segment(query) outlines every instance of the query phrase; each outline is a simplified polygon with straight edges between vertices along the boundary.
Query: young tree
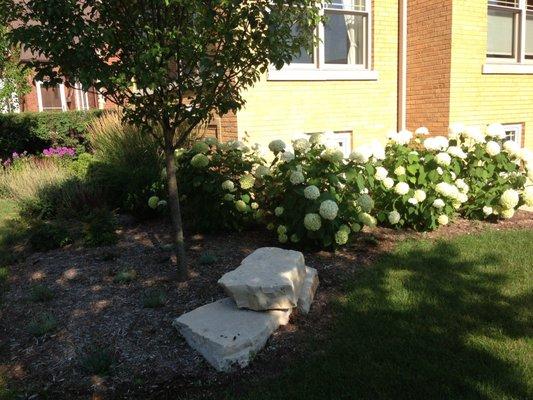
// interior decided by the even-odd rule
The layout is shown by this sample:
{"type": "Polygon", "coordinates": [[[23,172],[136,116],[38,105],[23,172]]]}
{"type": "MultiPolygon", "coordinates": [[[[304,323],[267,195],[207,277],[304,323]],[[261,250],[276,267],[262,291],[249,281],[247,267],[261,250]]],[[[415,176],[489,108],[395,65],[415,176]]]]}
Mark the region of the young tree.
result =
{"type": "Polygon", "coordinates": [[[29,69],[20,63],[20,49],[11,45],[8,39],[6,26],[0,25],[0,111],[11,112],[18,108],[20,98],[31,91],[31,87],[28,81],[29,73],[29,69]]]}
{"type": "Polygon", "coordinates": [[[149,133],[162,132],[158,138],[165,155],[168,192],[175,246],[172,262],[177,265],[181,279],[187,276],[174,151],[185,143],[193,130],[213,112],[221,114],[240,109],[245,103],[243,91],[255,83],[271,64],[280,68],[304,48],[310,48],[315,40],[315,28],[320,20],[320,3],[315,0],[23,0],[0,0],[5,5],[2,11],[16,27],[10,32],[13,41],[46,58],[47,62],[33,62],[38,79],[52,81],[64,80],[72,84],[78,81],[85,87],[95,86],[105,97],[125,106],[125,117],[128,122],[144,127],[149,133]],[[155,124],[162,129],[153,130],[155,124]]]}

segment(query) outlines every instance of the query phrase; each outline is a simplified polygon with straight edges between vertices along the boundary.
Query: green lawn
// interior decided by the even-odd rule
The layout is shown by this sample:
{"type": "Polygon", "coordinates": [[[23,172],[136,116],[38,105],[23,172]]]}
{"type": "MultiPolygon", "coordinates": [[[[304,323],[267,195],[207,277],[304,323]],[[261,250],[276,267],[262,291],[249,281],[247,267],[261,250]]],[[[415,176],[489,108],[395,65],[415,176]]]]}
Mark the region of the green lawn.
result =
{"type": "Polygon", "coordinates": [[[279,379],[250,386],[255,388],[246,398],[253,399],[523,399],[533,399],[533,231],[513,231],[509,232],[489,232],[481,235],[460,237],[450,241],[404,243],[375,265],[363,271],[348,289],[348,297],[337,305],[338,315],[331,339],[322,356],[296,362],[279,379]]]}

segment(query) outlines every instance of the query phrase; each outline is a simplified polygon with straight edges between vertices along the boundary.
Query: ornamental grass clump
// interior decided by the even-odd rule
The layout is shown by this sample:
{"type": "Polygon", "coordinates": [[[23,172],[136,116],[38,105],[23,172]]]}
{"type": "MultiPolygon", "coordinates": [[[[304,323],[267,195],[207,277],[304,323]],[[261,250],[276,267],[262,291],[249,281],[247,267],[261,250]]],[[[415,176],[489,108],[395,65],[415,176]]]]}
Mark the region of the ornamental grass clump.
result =
{"type": "Polygon", "coordinates": [[[261,203],[265,204],[267,228],[276,232],[280,243],[307,244],[328,248],[333,248],[345,245],[353,234],[360,231],[364,225],[375,226],[375,219],[371,214],[374,202],[368,196],[362,197],[364,181],[363,174],[365,166],[356,164],[344,159],[342,152],[335,148],[329,148],[325,145],[327,141],[324,134],[317,134],[308,138],[300,138],[292,142],[292,148],[283,142],[278,140],[271,143],[269,147],[274,154],[274,160],[271,167],[272,173],[266,179],[261,203]],[[360,181],[360,187],[355,183],[360,181]]]}
{"type": "Polygon", "coordinates": [[[367,174],[368,185],[376,202],[377,218],[381,225],[398,228],[410,228],[421,231],[426,231],[435,229],[441,225],[447,225],[460,206],[467,201],[468,186],[457,180],[461,167],[462,159],[447,152],[449,146],[448,139],[444,137],[432,137],[424,140],[424,136],[430,132],[426,128],[419,128],[416,134],[406,131],[391,134],[386,149],[386,157],[377,163],[374,174],[367,174]]]}
{"type": "MultiPolygon", "coordinates": [[[[261,218],[262,210],[257,200],[257,191],[261,189],[265,178],[270,172],[257,152],[240,142],[221,143],[214,138],[207,138],[193,144],[190,149],[177,151],[176,155],[178,166],[178,178],[184,217],[186,222],[190,229],[202,232],[226,231],[235,230],[240,231],[248,227],[261,218]]],[[[161,207],[161,199],[149,199],[153,203],[150,207],[161,207]]]]}
{"type": "Polygon", "coordinates": [[[492,124],[485,127],[472,126],[468,127],[460,124],[450,126],[450,146],[465,154],[458,176],[469,189],[469,200],[463,204],[460,211],[466,218],[475,219],[481,219],[512,218],[518,208],[525,204],[533,205],[530,186],[527,186],[527,176],[533,176],[533,154],[526,149],[522,149],[519,144],[507,138],[504,126],[497,124],[492,124]]]}

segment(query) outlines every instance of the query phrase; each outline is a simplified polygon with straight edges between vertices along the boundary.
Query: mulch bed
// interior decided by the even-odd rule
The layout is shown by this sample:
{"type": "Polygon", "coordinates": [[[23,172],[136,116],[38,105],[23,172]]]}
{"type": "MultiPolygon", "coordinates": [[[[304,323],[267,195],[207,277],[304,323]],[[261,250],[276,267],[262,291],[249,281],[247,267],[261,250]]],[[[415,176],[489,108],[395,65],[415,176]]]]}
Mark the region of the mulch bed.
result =
{"type": "Polygon", "coordinates": [[[397,242],[409,239],[446,238],[465,233],[472,234],[489,229],[533,229],[533,213],[521,211],[512,220],[490,223],[460,220],[433,233],[400,232],[380,228],[367,232],[348,248],[337,253],[319,252],[304,252],[308,265],[318,269],[321,283],[309,316],[293,315],[289,324],[279,330],[247,369],[228,374],[216,373],[195,351],[191,350],[170,323],[183,313],[226,296],[216,284],[221,275],[237,267],[242,259],[258,247],[278,245],[274,237],[264,231],[214,235],[194,236],[188,242],[192,278],[184,283],[176,283],[174,271],[167,266],[168,254],[164,244],[169,242],[168,227],[162,222],[144,223],[140,225],[125,221],[118,246],[90,249],[72,247],[46,253],[33,254],[23,262],[10,268],[8,287],[0,307],[0,382],[2,377],[25,398],[77,399],[82,398],[106,399],[110,398],[175,399],[180,397],[215,398],[227,390],[239,393],[258,377],[275,377],[293,360],[309,353],[308,342],[326,340],[333,316],[333,303],[342,293],[343,283],[353,278],[357,271],[370,265],[379,255],[391,250],[397,242]],[[84,356],[94,348],[108,349],[115,361],[108,377],[91,376],[83,367],[84,356]],[[37,316],[45,312],[53,315],[58,322],[58,330],[37,338],[28,331],[29,324],[37,316]],[[165,306],[158,308],[143,308],[143,294],[155,287],[166,294],[165,306]],[[29,298],[33,285],[44,285],[53,290],[54,298],[44,302],[34,302],[29,298]],[[117,272],[133,268],[138,274],[132,283],[118,283],[113,280],[117,272]],[[206,251],[216,256],[216,262],[210,265],[201,265],[198,260],[206,251]]]}

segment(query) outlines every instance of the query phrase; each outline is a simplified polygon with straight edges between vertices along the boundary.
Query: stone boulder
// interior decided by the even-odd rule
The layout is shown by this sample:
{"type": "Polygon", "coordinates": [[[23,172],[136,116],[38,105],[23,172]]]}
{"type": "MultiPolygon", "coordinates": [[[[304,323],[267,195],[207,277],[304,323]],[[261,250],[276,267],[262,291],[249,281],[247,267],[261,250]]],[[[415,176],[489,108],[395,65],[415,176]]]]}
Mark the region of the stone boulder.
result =
{"type": "Polygon", "coordinates": [[[303,284],[301,289],[298,301],[298,310],[304,314],[308,314],[315,295],[316,291],[318,287],[319,283],[318,273],[316,269],[310,267],[306,267],[306,276],[303,284]]]}
{"type": "Polygon", "coordinates": [[[260,248],[244,259],[239,267],[232,271],[225,274],[218,282],[230,297],[234,299],[239,308],[245,308],[258,311],[291,309],[298,305],[298,300],[306,275],[304,256],[301,252],[276,248],[260,248]]]}
{"type": "Polygon", "coordinates": [[[189,345],[196,350],[215,368],[220,371],[229,371],[234,366],[246,367],[251,359],[266,343],[268,339],[279,326],[287,324],[292,310],[278,310],[261,312],[239,309],[231,298],[226,298],[203,306],[181,316],[174,321],[173,325],[184,337],[189,345]]]}

